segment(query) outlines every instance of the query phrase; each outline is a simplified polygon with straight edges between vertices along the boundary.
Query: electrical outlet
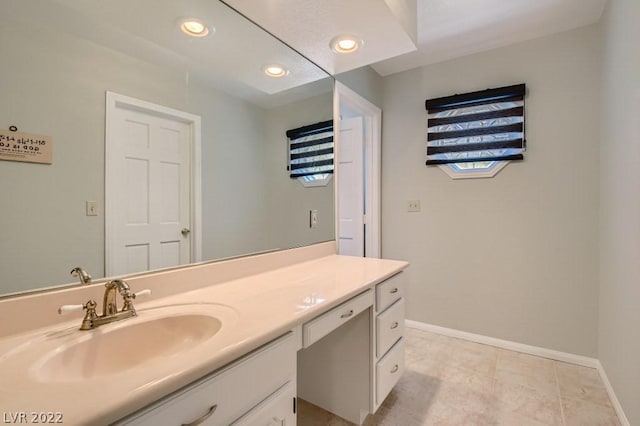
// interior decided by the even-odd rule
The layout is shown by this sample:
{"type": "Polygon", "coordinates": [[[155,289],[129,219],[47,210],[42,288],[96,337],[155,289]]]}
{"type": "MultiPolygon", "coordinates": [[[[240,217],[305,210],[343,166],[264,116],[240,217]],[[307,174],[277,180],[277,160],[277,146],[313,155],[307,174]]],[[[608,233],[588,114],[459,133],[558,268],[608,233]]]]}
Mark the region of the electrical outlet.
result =
{"type": "Polygon", "coordinates": [[[420,200],[409,200],[407,203],[407,211],[410,212],[420,212],[420,200]]]}
{"type": "Polygon", "coordinates": [[[86,216],[96,216],[98,215],[97,206],[97,202],[95,201],[86,201],[86,216]]]}
{"type": "Polygon", "coordinates": [[[310,228],[316,228],[318,224],[318,210],[310,210],[310,228]]]}

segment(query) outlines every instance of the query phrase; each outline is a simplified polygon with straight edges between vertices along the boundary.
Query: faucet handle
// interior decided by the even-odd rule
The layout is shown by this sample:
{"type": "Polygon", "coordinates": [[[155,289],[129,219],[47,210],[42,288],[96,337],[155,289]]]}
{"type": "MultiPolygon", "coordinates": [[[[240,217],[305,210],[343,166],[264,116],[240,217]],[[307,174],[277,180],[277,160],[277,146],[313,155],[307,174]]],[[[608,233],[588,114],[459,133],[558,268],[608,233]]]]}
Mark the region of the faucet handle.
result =
{"type": "Polygon", "coordinates": [[[97,303],[93,300],[89,300],[86,304],[82,305],[63,305],[59,307],[58,312],[60,314],[65,314],[85,309],[87,311],[83,319],[82,324],[80,328],[82,330],[86,330],[94,328],[94,321],[98,319],[98,317],[95,310],[96,310],[97,303]]]}
{"type": "Polygon", "coordinates": [[[68,305],[63,305],[58,308],[58,313],[62,315],[86,309],[87,311],[87,316],[95,315],[95,310],[97,305],[95,301],[89,300],[86,304],[68,305]]]}
{"type": "Polygon", "coordinates": [[[125,294],[123,294],[124,301],[124,305],[122,311],[135,311],[133,304],[133,300],[141,296],[146,296],[151,294],[151,289],[144,289],[134,293],[128,292],[125,294]]]}
{"type": "Polygon", "coordinates": [[[136,298],[142,296],[147,296],[152,294],[152,291],[149,289],[144,289],[134,293],[134,298],[136,298]]]}
{"type": "Polygon", "coordinates": [[[58,308],[58,313],[62,315],[82,310],[84,309],[85,305],[79,304],[75,305],[63,305],[58,308]]]}

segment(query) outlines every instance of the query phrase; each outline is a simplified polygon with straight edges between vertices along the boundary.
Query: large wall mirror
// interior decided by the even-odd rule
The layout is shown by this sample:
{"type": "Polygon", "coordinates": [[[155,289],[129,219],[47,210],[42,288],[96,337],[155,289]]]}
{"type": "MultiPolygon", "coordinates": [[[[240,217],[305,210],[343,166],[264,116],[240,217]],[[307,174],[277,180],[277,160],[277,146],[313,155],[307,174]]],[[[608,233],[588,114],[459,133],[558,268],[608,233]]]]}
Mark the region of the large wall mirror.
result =
{"type": "MultiPolygon", "coordinates": [[[[0,4],[0,52],[2,72],[0,82],[0,130],[14,126],[21,132],[52,137],[53,164],[0,160],[0,295],[10,295],[77,282],[69,273],[74,266],[82,266],[97,280],[105,277],[105,135],[106,92],[111,92],[201,117],[200,177],[201,181],[201,259],[190,258],[190,262],[213,260],[269,250],[290,248],[334,239],[334,182],[322,187],[306,187],[289,176],[286,130],[328,120],[333,118],[333,78],[218,0],[3,0],[0,4]],[[209,28],[206,37],[187,36],[180,28],[183,18],[197,18],[209,28]],[[276,63],[286,68],[285,77],[267,77],[264,67],[276,63]],[[317,210],[318,226],[310,227],[309,210],[317,210]]],[[[126,201],[118,208],[128,209],[126,201]]]]}

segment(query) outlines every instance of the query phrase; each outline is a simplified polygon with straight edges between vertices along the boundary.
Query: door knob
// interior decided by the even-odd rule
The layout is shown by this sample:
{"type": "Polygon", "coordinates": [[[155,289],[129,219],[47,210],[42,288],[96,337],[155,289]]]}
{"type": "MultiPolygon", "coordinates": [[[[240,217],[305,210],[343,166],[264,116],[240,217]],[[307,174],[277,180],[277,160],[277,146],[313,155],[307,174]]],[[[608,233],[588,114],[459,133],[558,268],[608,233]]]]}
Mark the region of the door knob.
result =
{"type": "Polygon", "coordinates": [[[181,230],[181,234],[184,236],[186,236],[190,233],[190,229],[186,228],[184,228],[181,230]]]}

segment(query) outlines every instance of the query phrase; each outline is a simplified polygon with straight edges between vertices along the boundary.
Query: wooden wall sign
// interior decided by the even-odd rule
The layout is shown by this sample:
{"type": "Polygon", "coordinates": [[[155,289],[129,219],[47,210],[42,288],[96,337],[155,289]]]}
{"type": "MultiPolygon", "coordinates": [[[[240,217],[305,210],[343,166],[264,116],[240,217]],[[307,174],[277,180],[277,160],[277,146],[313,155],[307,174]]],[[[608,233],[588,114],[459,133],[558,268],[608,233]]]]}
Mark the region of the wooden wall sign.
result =
{"type": "Polygon", "coordinates": [[[52,138],[48,136],[37,135],[0,129],[0,160],[52,164],[52,138]]]}

